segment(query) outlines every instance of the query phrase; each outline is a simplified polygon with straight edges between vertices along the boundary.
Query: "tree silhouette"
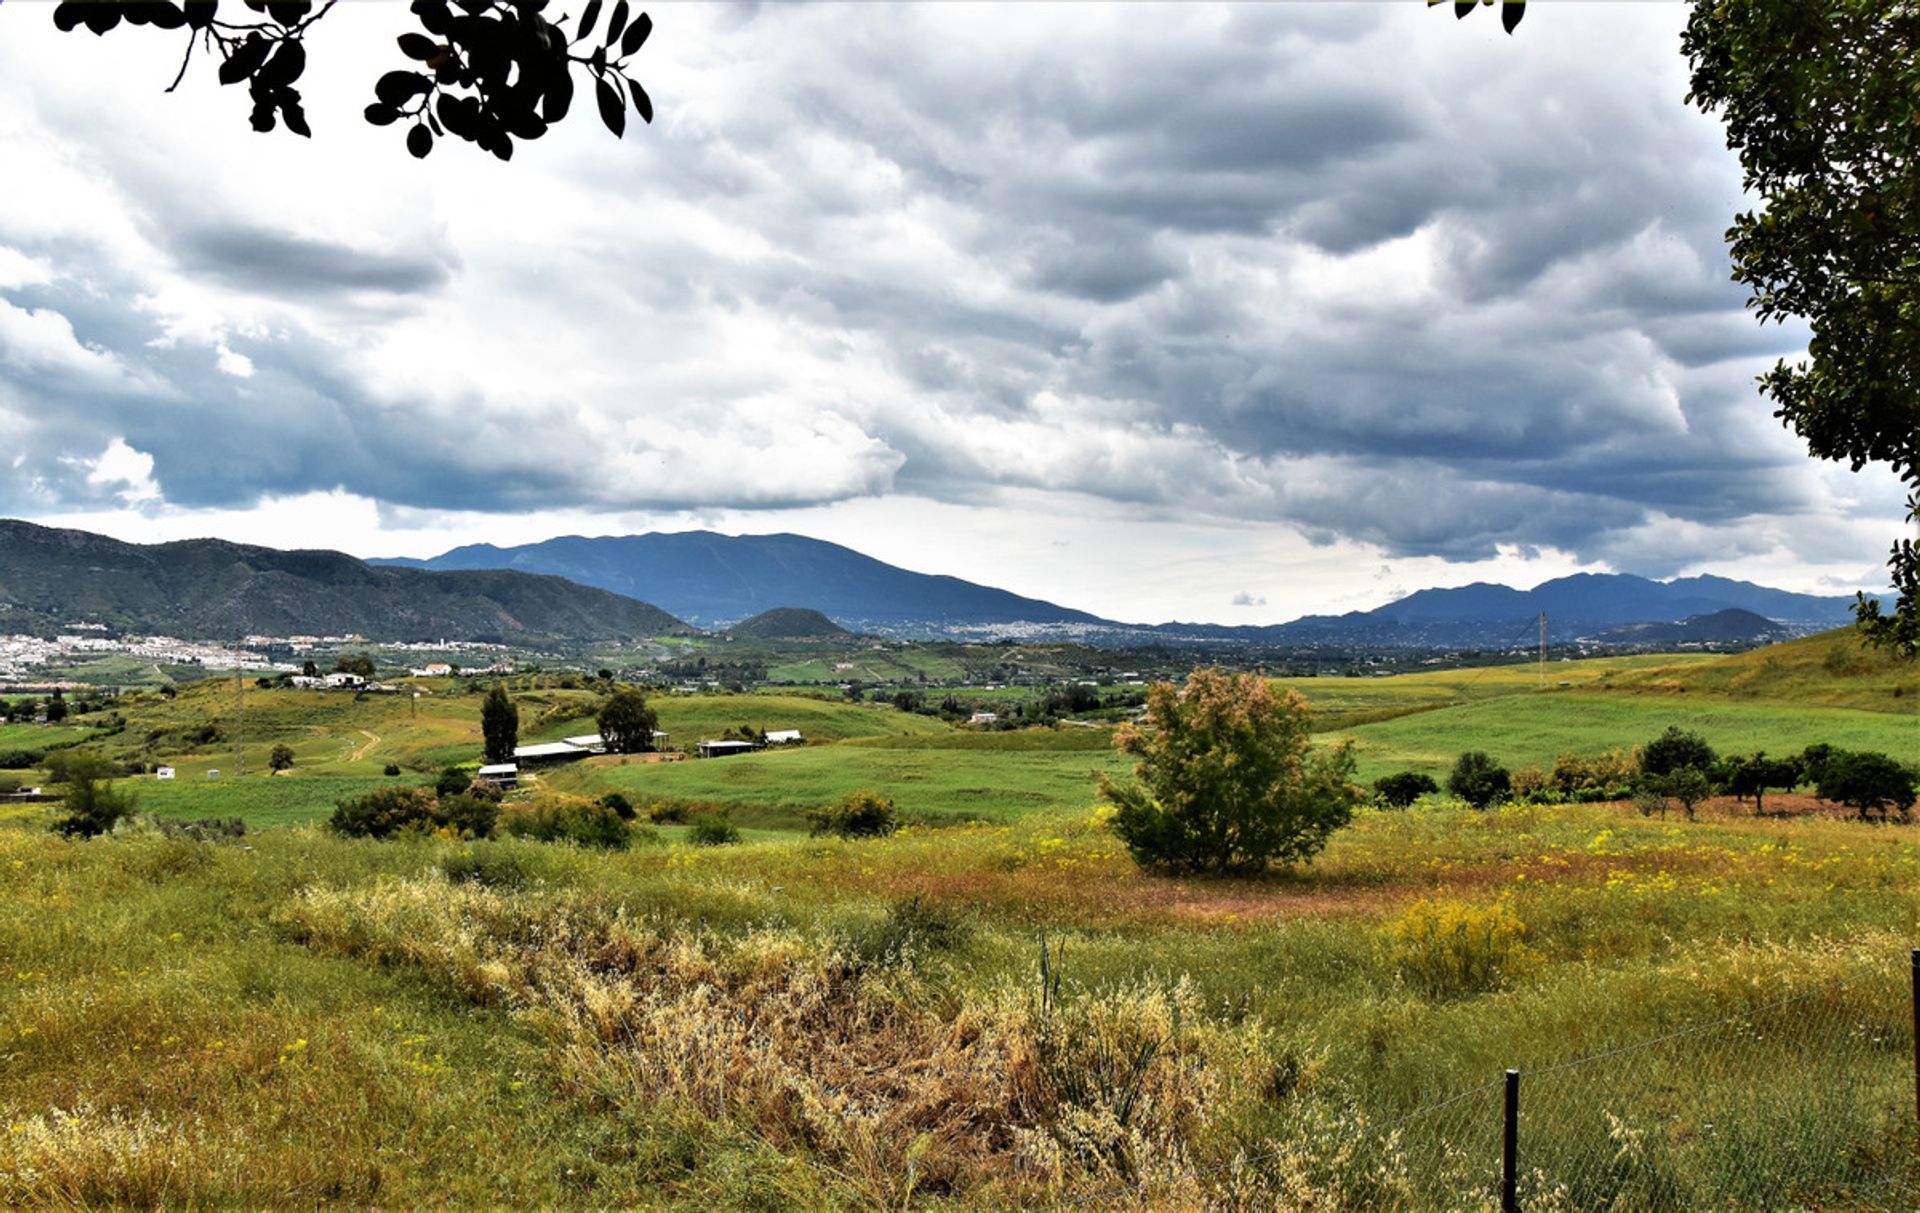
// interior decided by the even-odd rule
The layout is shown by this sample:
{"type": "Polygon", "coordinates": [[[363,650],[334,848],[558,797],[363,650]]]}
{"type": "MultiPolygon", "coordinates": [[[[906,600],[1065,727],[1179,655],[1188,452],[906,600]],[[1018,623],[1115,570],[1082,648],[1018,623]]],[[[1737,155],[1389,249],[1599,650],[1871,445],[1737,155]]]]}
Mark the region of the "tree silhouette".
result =
{"type": "MultiPolygon", "coordinates": [[[[559,22],[543,15],[549,0],[413,0],[410,9],[420,29],[398,35],[398,49],[411,66],[387,71],[374,83],[374,100],[364,111],[365,120],[379,127],[406,123],[406,149],[418,159],[429,155],[436,139],[452,135],[508,161],[516,140],[538,139],[569,114],[574,95],[576,66],[591,83],[601,120],[616,137],[623,136],[628,104],[649,124],[653,117],[652,101],[628,67],[653,30],[647,13],[630,16],[629,0],[616,0],[596,40],[603,0],[588,0],[570,39],[559,22]]],[[[265,133],[282,127],[304,138],[312,134],[297,85],[307,67],[305,35],[338,2],[243,0],[253,19],[235,16],[236,5],[215,0],[64,0],[54,10],[54,24],[63,31],[88,30],[99,36],[123,26],[185,32],[185,50],[170,92],[186,77],[196,51],[219,58],[217,77],[222,85],[247,83],[253,129],[265,133]]]]}

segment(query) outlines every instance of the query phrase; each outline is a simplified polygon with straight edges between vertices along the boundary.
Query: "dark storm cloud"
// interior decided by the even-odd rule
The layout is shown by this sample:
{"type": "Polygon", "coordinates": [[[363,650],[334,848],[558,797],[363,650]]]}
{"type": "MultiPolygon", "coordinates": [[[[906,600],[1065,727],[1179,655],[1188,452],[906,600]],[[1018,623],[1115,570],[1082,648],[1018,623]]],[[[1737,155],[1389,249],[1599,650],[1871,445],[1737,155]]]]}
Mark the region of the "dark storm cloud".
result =
{"type": "MultiPolygon", "coordinates": [[[[168,413],[130,386],[92,395],[0,368],[0,384],[74,414],[35,430],[43,455],[96,454],[114,435],[151,454],[169,502],[215,505],[333,486],[420,509],[530,509],[553,505],[763,504],[750,477],[689,457],[655,430],[705,428],[720,447],[790,421],[768,449],[818,438],[773,500],[818,501],[892,488],[966,502],[1012,488],[1062,489],[1168,513],[1294,525],[1318,539],[1359,538],[1398,553],[1468,558],[1517,544],[1618,561],[1639,550],[1643,572],[1704,547],[1697,531],[1822,505],[1804,459],[1767,416],[1750,377],[1804,334],[1755,326],[1728,274],[1721,234],[1739,201],[1739,176],[1713,121],[1686,108],[1675,13],[1652,6],[1565,6],[1506,41],[1423,11],[1376,6],[740,7],[684,11],[705,42],[681,97],[657,90],[662,120],[610,151],[556,136],[488,179],[490,189],[529,175],[554,217],[533,250],[491,243],[511,223],[474,224],[468,237],[351,247],[266,223],[195,223],[183,197],[156,204],[156,244],[193,279],[306,306],[305,320],[224,338],[254,365],[251,379],[221,373],[206,341],[153,349],[154,322],[80,290],[50,297],[82,334],[187,403],[168,413]],[[316,299],[379,294],[490,371],[397,387],[340,353],[378,344],[378,323],[314,313],[316,299]],[[850,467],[808,478],[836,450],[856,449],[850,467]]],[[[71,475],[51,492],[100,492],[71,475]]]]}
{"type": "Polygon", "coordinates": [[[418,294],[437,290],[448,283],[459,266],[459,259],[447,248],[399,252],[372,252],[262,227],[224,224],[212,227],[188,226],[169,233],[168,245],[189,272],[210,277],[236,288],[270,295],[365,291],[399,294],[418,294]]]}

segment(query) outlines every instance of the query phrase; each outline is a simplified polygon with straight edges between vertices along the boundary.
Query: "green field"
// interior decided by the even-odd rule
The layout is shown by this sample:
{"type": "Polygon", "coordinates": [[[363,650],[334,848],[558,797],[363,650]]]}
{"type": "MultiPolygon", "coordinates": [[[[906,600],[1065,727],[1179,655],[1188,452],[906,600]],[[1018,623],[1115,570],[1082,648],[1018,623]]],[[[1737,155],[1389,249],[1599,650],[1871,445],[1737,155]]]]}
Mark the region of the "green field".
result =
{"type": "Polygon", "coordinates": [[[602,765],[572,768],[544,777],[556,789],[619,790],[638,805],[653,801],[705,801],[738,808],[742,824],[796,829],[804,827],[801,812],[860,790],[876,791],[893,799],[906,820],[929,823],[971,820],[1008,821],[1039,812],[1089,809],[1094,802],[1091,771],[1118,772],[1123,764],[1108,750],[971,749],[843,744],[770,751],[720,759],[662,764],[602,765]]]}

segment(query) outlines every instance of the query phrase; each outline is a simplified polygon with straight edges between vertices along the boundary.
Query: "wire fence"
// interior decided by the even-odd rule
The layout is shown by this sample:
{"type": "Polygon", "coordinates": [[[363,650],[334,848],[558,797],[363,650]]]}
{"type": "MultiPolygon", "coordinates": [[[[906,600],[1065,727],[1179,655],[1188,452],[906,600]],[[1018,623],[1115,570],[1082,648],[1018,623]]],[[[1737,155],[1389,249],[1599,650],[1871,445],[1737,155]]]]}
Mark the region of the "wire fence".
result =
{"type": "Polygon", "coordinates": [[[1311,1125],[1274,1148],[1206,1168],[1179,1170],[1060,1201],[1058,1208],[1489,1210],[1847,1209],[1920,1211],[1920,953],[1882,963],[1804,991],[1687,1024],[1671,1032],[1508,1073],[1394,1116],[1370,1117],[1359,1113],[1311,1125]]]}

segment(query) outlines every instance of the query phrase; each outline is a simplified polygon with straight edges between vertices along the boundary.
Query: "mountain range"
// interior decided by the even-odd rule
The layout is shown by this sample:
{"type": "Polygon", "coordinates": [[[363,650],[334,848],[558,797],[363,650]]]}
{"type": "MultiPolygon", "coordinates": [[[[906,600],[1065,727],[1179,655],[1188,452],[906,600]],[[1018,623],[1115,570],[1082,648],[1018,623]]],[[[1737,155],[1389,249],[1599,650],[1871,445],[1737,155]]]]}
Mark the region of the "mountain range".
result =
{"type": "MultiPolygon", "coordinates": [[[[1669,623],[1730,610],[1750,612],[1778,631],[1800,634],[1849,622],[1852,598],[1799,594],[1712,575],[1661,582],[1627,574],[1575,574],[1524,590],[1488,583],[1421,591],[1371,611],[1309,616],[1288,623],[1258,626],[1174,623],[1151,625],[1125,623],[958,579],[903,570],[839,545],[798,535],[733,536],[697,531],[593,538],[572,536],[514,547],[469,545],[426,560],[375,561],[434,570],[497,568],[551,574],[654,602],[681,618],[715,629],[775,606],[812,608],[853,631],[906,636],[1061,635],[1102,643],[1233,642],[1259,645],[1409,648],[1509,646],[1532,638],[1543,611],[1553,642],[1586,639],[1625,625],[1669,623]]],[[[1767,629],[1748,624],[1757,640],[1767,629]]]]}
{"type": "Polygon", "coordinates": [[[709,532],[559,539],[517,547],[469,546],[426,560],[364,561],[333,551],[287,551],[210,539],[139,545],[88,533],[0,519],[0,632],[49,631],[84,619],[121,630],[217,639],[246,634],[361,634],[375,640],[468,639],[529,643],[689,633],[690,622],[747,638],[831,637],[835,629],[907,637],[1063,637],[1101,644],[1232,644],[1277,648],[1401,649],[1512,648],[1534,641],[1542,612],[1553,643],[1756,643],[1849,622],[1851,598],[1793,593],[1709,575],[1661,582],[1626,574],[1577,574],[1523,590],[1491,584],[1423,590],[1376,609],[1261,626],[1125,623],[953,577],[903,570],[839,545],[792,534],[730,537],[709,532]]]}
{"type": "Polygon", "coordinates": [[[774,607],[811,607],[853,631],[934,635],[960,628],[1026,623],[1100,625],[1110,623],[1090,614],[949,576],[909,572],[834,543],[791,534],[732,536],[697,531],[590,538],[571,536],[510,548],[483,544],[456,548],[434,558],[377,560],[372,563],[432,570],[508,569],[561,576],[580,583],[653,602],[678,617],[707,628],[721,628],[774,607]]]}
{"type": "Polygon", "coordinates": [[[203,639],[231,639],[244,634],[359,634],[375,640],[461,639],[524,643],[685,633],[688,625],[647,603],[550,576],[498,571],[439,573],[377,567],[335,551],[287,551],[210,539],[139,545],[84,532],[0,519],[0,633],[58,629],[82,620],[121,630],[203,639]]]}

